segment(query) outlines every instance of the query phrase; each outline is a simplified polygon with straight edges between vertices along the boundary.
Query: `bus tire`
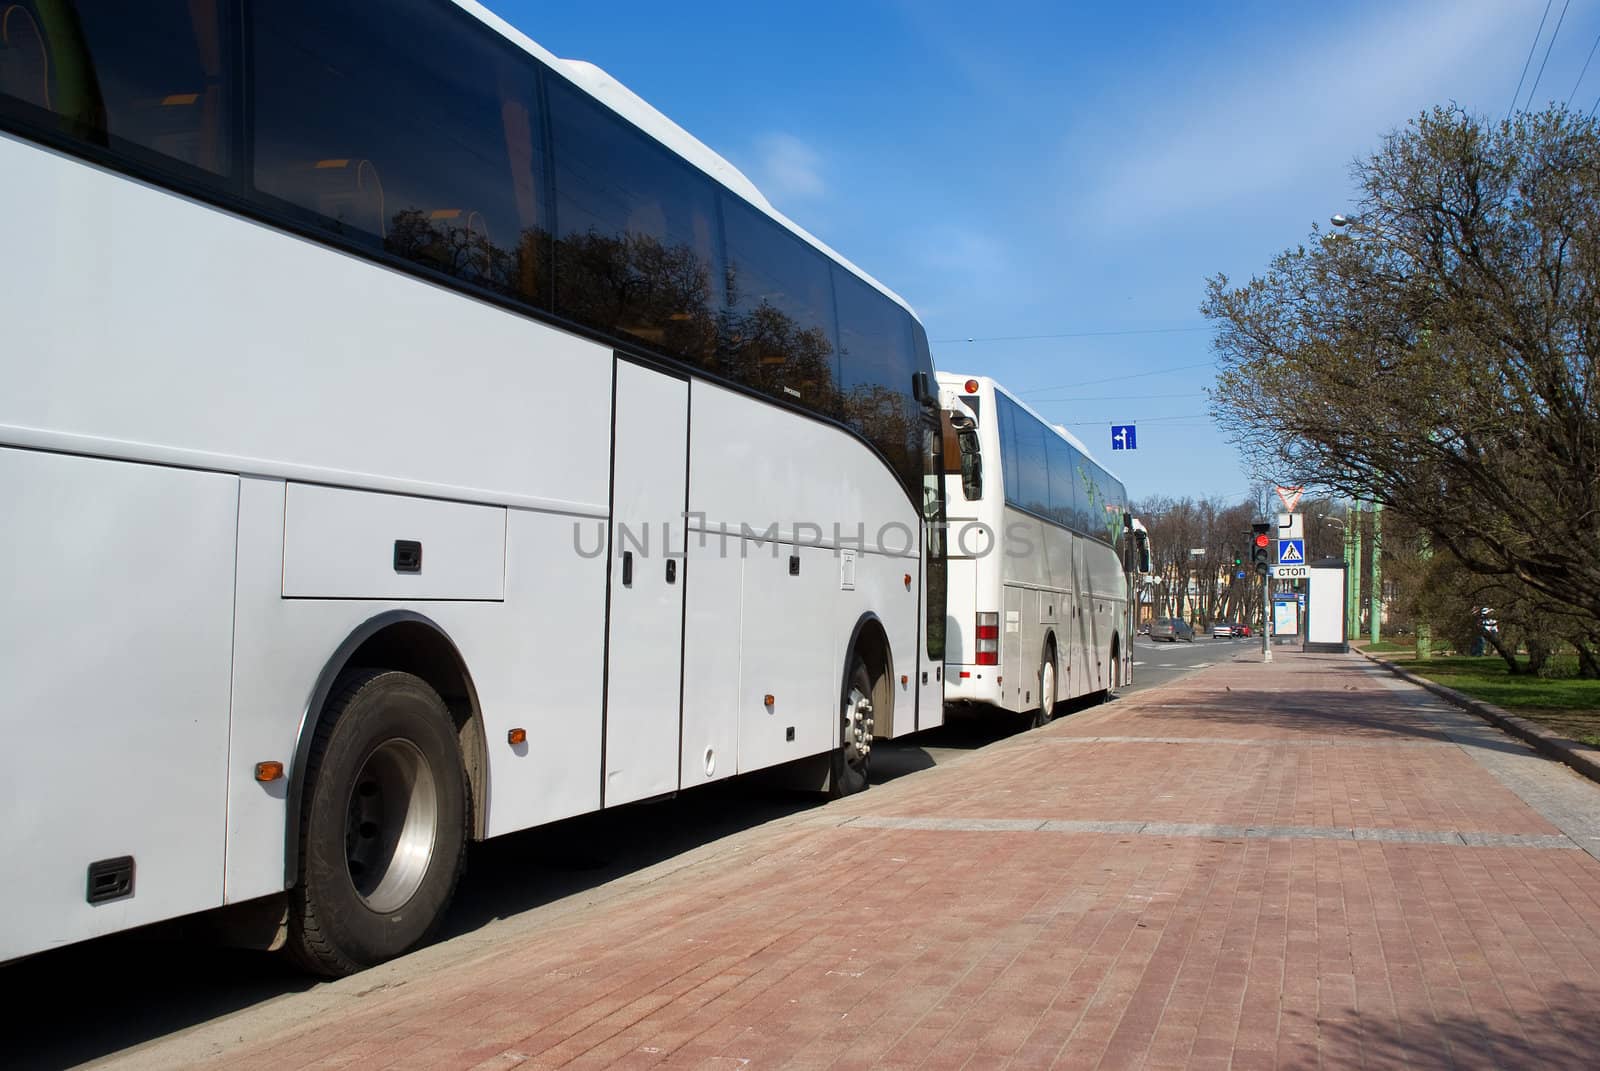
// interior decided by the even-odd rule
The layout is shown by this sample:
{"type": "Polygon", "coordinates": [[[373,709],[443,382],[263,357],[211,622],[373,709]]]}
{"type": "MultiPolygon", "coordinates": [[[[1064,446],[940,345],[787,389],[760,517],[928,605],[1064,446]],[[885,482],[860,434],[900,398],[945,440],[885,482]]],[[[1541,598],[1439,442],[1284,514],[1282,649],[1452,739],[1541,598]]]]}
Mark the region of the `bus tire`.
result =
{"type": "Polygon", "coordinates": [[[327,976],[347,975],[409,951],[430,936],[442,918],[463,869],[469,814],[465,770],[450,713],[436,691],[415,675],[391,670],[352,670],[338,679],[308,755],[301,819],[299,880],[291,891],[288,951],[306,969],[327,976]]]}
{"type": "Polygon", "coordinates": [[[841,798],[861,791],[867,788],[873,729],[873,680],[865,662],[859,655],[852,655],[850,672],[845,677],[840,706],[840,743],[833,753],[829,781],[830,798],[841,798]]]}
{"type": "Polygon", "coordinates": [[[1034,727],[1041,727],[1049,723],[1053,717],[1059,689],[1056,668],[1056,654],[1053,640],[1047,640],[1042,656],[1039,675],[1040,703],[1032,722],[1034,727]]]}

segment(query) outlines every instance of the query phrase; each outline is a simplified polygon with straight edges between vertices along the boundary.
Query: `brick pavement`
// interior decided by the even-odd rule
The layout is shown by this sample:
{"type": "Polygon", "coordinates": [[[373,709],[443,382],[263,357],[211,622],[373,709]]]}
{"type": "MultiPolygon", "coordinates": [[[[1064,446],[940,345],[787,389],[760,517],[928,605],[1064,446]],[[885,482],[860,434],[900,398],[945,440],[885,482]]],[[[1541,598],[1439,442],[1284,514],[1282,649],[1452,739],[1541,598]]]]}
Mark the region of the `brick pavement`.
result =
{"type": "MultiPolygon", "coordinates": [[[[1600,999],[1600,863],[1561,829],[1600,809],[1600,787],[1543,765],[1533,806],[1516,794],[1502,738],[1470,738],[1429,695],[1391,682],[1353,657],[1285,655],[1270,666],[1244,660],[1056,722],[931,770],[762,828],[640,887],[423,969],[387,968],[280,1002],[274,1031],[252,1030],[249,1011],[222,1025],[241,1041],[212,1049],[214,1065],[275,1071],[306,1068],[792,1067],[796,1068],[1187,1067],[1591,1067],[1600,1061],[1589,1039],[1591,1011],[1600,999]]],[[[160,1043],[141,1055],[161,1063],[160,1043]]]]}

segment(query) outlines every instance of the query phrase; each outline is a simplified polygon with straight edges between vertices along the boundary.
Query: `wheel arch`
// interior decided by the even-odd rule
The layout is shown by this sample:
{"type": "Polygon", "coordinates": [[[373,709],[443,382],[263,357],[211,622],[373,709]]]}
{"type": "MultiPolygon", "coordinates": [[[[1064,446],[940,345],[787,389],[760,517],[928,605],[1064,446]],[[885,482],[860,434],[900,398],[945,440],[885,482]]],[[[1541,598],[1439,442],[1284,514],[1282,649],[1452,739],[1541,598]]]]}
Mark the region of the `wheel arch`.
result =
{"type": "Polygon", "coordinates": [[[301,814],[305,790],[305,770],[315,736],[336,681],[349,668],[389,669],[413,674],[435,688],[451,713],[467,776],[473,839],[482,839],[485,827],[488,771],[486,740],[476,688],[458,647],[438,623],[413,610],[392,610],[371,617],[351,632],[327,662],[318,677],[303,712],[289,775],[285,832],[285,888],[298,880],[301,814]]]}
{"type": "MultiPolygon", "coordinates": [[[[1057,703],[1063,702],[1064,685],[1071,685],[1071,669],[1070,660],[1063,666],[1063,651],[1056,632],[1056,626],[1047,626],[1044,631],[1040,652],[1039,674],[1042,678],[1042,668],[1048,654],[1055,669],[1055,688],[1057,703]]],[[[1035,684],[1040,687],[1042,700],[1042,681],[1035,680],[1035,684]]]]}
{"type": "Polygon", "coordinates": [[[860,655],[872,667],[876,658],[883,671],[888,703],[881,703],[874,696],[875,718],[874,736],[886,737],[894,735],[898,703],[893,701],[896,694],[892,684],[894,677],[894,660],[886,629],[876,614],[869,611],[860,616],[852,628],[841,672],[842,692],[847,685],[853,656],[860,655]],[[890,713],[888,718],[883,718],[876,712],[886,710],[890,713]]]}

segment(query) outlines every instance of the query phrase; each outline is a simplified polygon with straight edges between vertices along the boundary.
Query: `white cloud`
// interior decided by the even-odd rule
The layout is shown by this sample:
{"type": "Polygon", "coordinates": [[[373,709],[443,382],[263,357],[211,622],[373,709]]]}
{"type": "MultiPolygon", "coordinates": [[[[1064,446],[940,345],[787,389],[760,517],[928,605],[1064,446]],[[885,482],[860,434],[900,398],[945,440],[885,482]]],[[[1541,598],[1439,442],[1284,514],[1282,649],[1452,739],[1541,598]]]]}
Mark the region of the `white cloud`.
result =
{"type": "Polygon", "coordinates": [[[1211,207],[1242,202],[1315,174],[1343,176],[1350,161],[1374,147],[1378,136],[1430,105],[1447,101],[1452,91],[1484,89],[1487,75],[1498,85],[1505,40],[1527,33],[1527,12],[1521,5],[1482,2],[1397,6],[1382,19],[1349,26],[1322,24],[1308,49],[1280,41],[1213,59],[1209,68],[1231,72],[1208,86],[1191,86],[1192,93],[1156,97],[1139,113],[1119,118],[1126,152],[1089,166],[1081,196],[1069,202],[1068,215],[1092,227],[1141,229],[1211,207]]]}
{"type": "Polygon", "coordinates": [[[795,135],[778,132],[764,136],[757,144],[758,176],[755,182],[769,198],[775,202],[821,198],[826,191],[822,155],[795,135]]]}

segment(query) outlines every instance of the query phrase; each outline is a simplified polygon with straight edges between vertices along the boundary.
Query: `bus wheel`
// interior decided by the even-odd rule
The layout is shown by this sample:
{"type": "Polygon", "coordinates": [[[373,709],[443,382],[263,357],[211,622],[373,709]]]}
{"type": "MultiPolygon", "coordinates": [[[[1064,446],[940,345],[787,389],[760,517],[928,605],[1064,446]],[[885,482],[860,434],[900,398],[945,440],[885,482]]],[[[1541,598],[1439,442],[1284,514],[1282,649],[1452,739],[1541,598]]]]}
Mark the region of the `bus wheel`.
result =
{"type": "Polygon", "coordinates": [[[831,798],[839,798],[859,792],[867,787],[868,771],[873,735],[873,682],[865,662],[857,655],[853,660],[851,670],[845,681],[841,703],[840,745],[834,753],[829,781],[831,798]]]}
{"type": "Polygon", "coordinates": [[[435,691],[418,677],[397,671],[355,670],[341,677],[313,740],[307,764],[302,812],[299,881],[290,896],[289,950],[307,969],[329,976],[349,974],[413,949],[434,930],[451,898],[464,862],[468,812],[463,762],[448,709],[435,691]]]}
{"type": "Polygon", "coordinates": [[[1041,727],[1052,720],[1056,704],[1057,690],[1055,647],[1052,642],[1047,642],[1041,664],[1039,677],[1040,689],[1040,704],[1033,721],[1034,727],[1041,727]]]}

